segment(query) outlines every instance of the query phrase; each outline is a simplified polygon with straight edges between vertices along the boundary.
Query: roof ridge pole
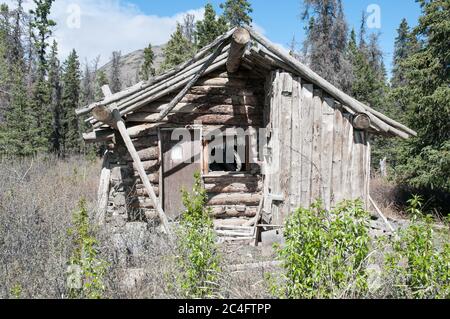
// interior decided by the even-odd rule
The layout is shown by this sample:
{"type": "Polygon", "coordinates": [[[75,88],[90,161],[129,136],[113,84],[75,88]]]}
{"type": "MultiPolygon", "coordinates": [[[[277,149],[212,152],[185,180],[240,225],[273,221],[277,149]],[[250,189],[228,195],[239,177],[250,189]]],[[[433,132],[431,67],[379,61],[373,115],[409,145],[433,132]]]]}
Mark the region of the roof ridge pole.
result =
{"type": "MultiPolygon", "coordinates": [[[[140,177],[153,203],[162,224],[167,234],[171,238],[172,236],[170,226],[166,215],[157,197],[152,185],[145,171],[143,164],[129,135],[124,121],[119,112],[117,108],[113,105],[109,111],[110,112],[114,127],[116,127],[120,133],[131,156],[138,171],[140,177]]],[[[105,85],[102,89],[105,96],[110,96],[111,92],[109,86],[105,85]]]]}
{"type": "Polygon", "coordinates": [[[167,106],[166,108],[161,111],[157,121],[158,122],[165,118],[173,109],[184,97],[187,93],[195,84],[198,80],[221,53],[223,49],[227,46],[229,41],[225,40],[217,47],[215,51],[189,82],[187,84],[182,91],[179,92],[167,106]]]}
{"type": "Polygon", "coordinates": [[[245,53],[247,46],[251,39],[250,34],[246,29],[239,27],[234,32],[231,39],[231,45],[229,51],[228,58],[226,66],[229,73],[234,73],[238,71],[241,63],[242,58],[245,53]]]}

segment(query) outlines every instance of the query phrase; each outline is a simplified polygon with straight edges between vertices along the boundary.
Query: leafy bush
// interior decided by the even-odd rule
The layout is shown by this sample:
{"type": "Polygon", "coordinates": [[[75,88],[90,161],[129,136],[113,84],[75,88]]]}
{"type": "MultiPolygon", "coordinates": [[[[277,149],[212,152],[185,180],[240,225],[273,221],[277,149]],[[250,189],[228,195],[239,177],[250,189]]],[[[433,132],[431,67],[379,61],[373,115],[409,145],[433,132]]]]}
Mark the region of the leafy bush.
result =
{"type": "Polygon", "coordinates": [[[70,260],[69,270],[70,274],[68,279],[69,287],[69,298],[76,298],[101,299],[105,290],[103,279],[106,273],[107,267],[107,263],[98,257],[99,253],[97,246],[98,244],[90,225],[85,199],[81,199],[79,205],[79,211],[74,213],[73,228],[69,229],[69,234],[72,238],[74,248],[70,260]]]}
{"type": "Polygon", "coordinates": [[[294,299],[301,298],[328,298],[357,297],[367,290],[367,275],[365,270],[369,252],[368,213],[363,209],[360,201],[346,201],[330,212],[324,209],[320,201],[314,204],[308,209],[301,208],[295,211],[287,221],[284,236],[286,241],[284,248],[278,248],[278,257],[282,263],[283,273],[280,278],[271,278],[271,292],[278,297],[294,299]]]}
{"type": "Polygon", "coordinates": [[[195,173],[195,182],[192,195],[183,190],[183,202],[186,209],[181,219],[180,226],[178,233],[178,251],[179,249],[178,263],[181,269],[180,274],[181,287],[188,298],[203,298],[212,297],[216,291],[216,284],[220,270],[219,265],[219,258],[216,243],[213,223],[210,217],[210,210],[206,208],[206,192],[202,187],[200,173],[195,173]]]}
{"type": "Polygon", "coordinates": [[[391,297],[402,298],[450,298],[450,234],[447,230],[441,233],[437,232],[433,229],[433,218],[430,216],[423,216],[421,212],[422,203],[421,198],[416,196],[409,201],[410,207],[408,211],[412,214],[411,224],[404,229],[400,230],[392,245],[392,251],[386,254],[385,261],[386,277],[386,281],[391,287],[391,297]]]}

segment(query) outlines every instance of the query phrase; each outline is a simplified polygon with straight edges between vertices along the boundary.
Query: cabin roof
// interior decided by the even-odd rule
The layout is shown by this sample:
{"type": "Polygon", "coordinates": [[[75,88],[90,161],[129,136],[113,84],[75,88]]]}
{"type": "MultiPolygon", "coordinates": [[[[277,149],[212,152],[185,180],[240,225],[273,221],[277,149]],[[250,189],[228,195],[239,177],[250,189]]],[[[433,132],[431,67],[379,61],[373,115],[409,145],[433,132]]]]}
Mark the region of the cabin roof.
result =
{"type": "MultiPolygon", "coordinates": [[[[120,92],[107,96],[101,101],[92,104],[76,111],[78,116],[92,113],[98,108],[117,108],[123,117],[134,112],[148,103],[156,101],[169,94],[182,90],[200,76],[204,76],[225,66],[229,58],[231,38],[237,29],[235,28],[221,36],[198,52],[193,58],[160,75],[153,78],[148,81],[143,81],[120,92]]],[[[251,69],[264,75],[274,70],[283,70],[291,73],[315,85],[343,106],[345,110],[353,114],[366,114],[371,119],[371,130],[375,133],[387,136],[400,137],[406,139],[418,133],[353,98],[337,88],[314,72],[308,67],[290,55],[250,27],[244,27],[250,35],[251,40],[241,59],[242,66],[251,69]]],[[[96,130],[105,125],[93,117],[86,119],[96,130]]]]}

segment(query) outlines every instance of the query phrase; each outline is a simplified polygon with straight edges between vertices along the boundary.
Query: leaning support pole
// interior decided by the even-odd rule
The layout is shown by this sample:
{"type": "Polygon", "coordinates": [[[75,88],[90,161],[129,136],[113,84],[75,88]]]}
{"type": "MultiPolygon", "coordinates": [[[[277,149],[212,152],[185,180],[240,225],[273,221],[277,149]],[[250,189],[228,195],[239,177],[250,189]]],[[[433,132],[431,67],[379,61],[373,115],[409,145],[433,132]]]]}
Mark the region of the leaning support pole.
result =
{"type": "Polygon", "coordinates": [[[114,120],[116,121],[116,125],[121,135],[138,171],[140,177],[156,209],[161,222],[166,231],[169,236],[171,236],[170,226],[167,217],[164,212],[161,206],[153,188],[145,171],[144,167],[128,133],[124,122],[118,110],[116,109],[112,110],[114,120]]]}
{"type": "Polygon", "coordinates": [[[233,33],[231,41],[231,45],[229,51],[228,58],[226,66],[229,73],[234,73],[238,71],[241,64],[242,59],[245,53],[247,46],[251,39],[250,34],[246,29],[242,28],[237,28],[235,32],[233,33]]]}
{"type": "MultiPolygon", "coordinates": [[[[138,171],[140,177],[150,198],[152,201],[162,224],[167,234],[171,237],[172,235],[167,217],[164,212],[148,177],[145,171],[144,167],[128,132],[123,119],[118,109],[113,105],[112,109],[107,109],[111,114],[105,117],[113,119],[113,126],[119,131],[128,151],[130,154],[138,171]]],[[[103,94],[107,97],[112,95],[111,91],[108,85],[102,87],[103,94]]]]}

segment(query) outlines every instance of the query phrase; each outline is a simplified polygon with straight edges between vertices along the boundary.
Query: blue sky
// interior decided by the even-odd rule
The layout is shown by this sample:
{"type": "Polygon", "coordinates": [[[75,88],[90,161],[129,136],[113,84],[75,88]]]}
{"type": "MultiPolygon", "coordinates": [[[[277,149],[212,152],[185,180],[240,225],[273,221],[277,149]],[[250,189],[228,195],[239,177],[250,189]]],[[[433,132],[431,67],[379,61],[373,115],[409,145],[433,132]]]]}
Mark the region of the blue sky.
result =
{"type": "MultiPolygon", "coordinates": [[[[120,51],[124,54],[146,47],[150,43],[154,45],[161,45],[167,43],[171,34],[175,31],[177,22],[182,21],[184,16],[188,13],[195,15],[196,19],[202,19],[204,12],[204,6],[208,0],[58,0],[53,3],[51,16],[57,23],[54,33],[54,38],[58,41],[60,57],[63,61],[73,48],[77,51],[82,62],[90,62],[100,56],[100,65],[110,60],[112,51],[120,51]]],[[[413,0],[343,0],[346,16],[351,28],[353,26],[359,29],[362,12],[367,10],[368,6],[375,4],[380,10],[380,28],[371,31],[381,33],[381,45],[384,53],[386,66],[390,69],[391,65],[394,40],[396,36],[396,30],[404,16],[411,25],[416,25],[420,12],[420,6],[413,0]]],[[[275,43],[288,47],[295,34],[297,42],[301,43],[304,38],[302,24],[299,18],[302,5],[302,0],[251,0],[254,10],[253,16],[255,27],[275,43]]],[[[25,0],[24,5],[27,10],[33,7],[33,0],[25,0]]],[[[219,4],[225,0],[210,0],[219,12],[219,4]]],[[[0,0],[14,6],[16,0],[0,0]]]]}
{"type": "MultiPolygon", "coordinates": [[[[406,18],[411,25],[416,25],[420,14],[420,6],[413,0],[344,0],[344,8],[350,27],[355,27],[358,31],[360,23],[362,11],[366,11],[369,5],[375,4],[380,7],[381,29],[371,29],[372,32],[381,32],[380,43],[384,52],[386,65],[390,68],[392,57],[394,40],[396,36],[396,30],[400,23],[402,18],[406,18]]],[[[293,36],[296,36],[297,41],[301,42],[303,39],[302,25],[299,16],[302,5],[302,0],[253,0],[251,2],[254,9],[253,18],[255,23],[264,29],[266,35],[273,41],[286,46],[290,43],[293,36]]],[[[130,0],[142,10],[148,14],[165,15],[172,15],[177,12],[198,8],[206,4],[205,0],[130,0]]],[[[214,4],[217,10],[222,0],[213,0],[209,2],[214,4]]]]}

